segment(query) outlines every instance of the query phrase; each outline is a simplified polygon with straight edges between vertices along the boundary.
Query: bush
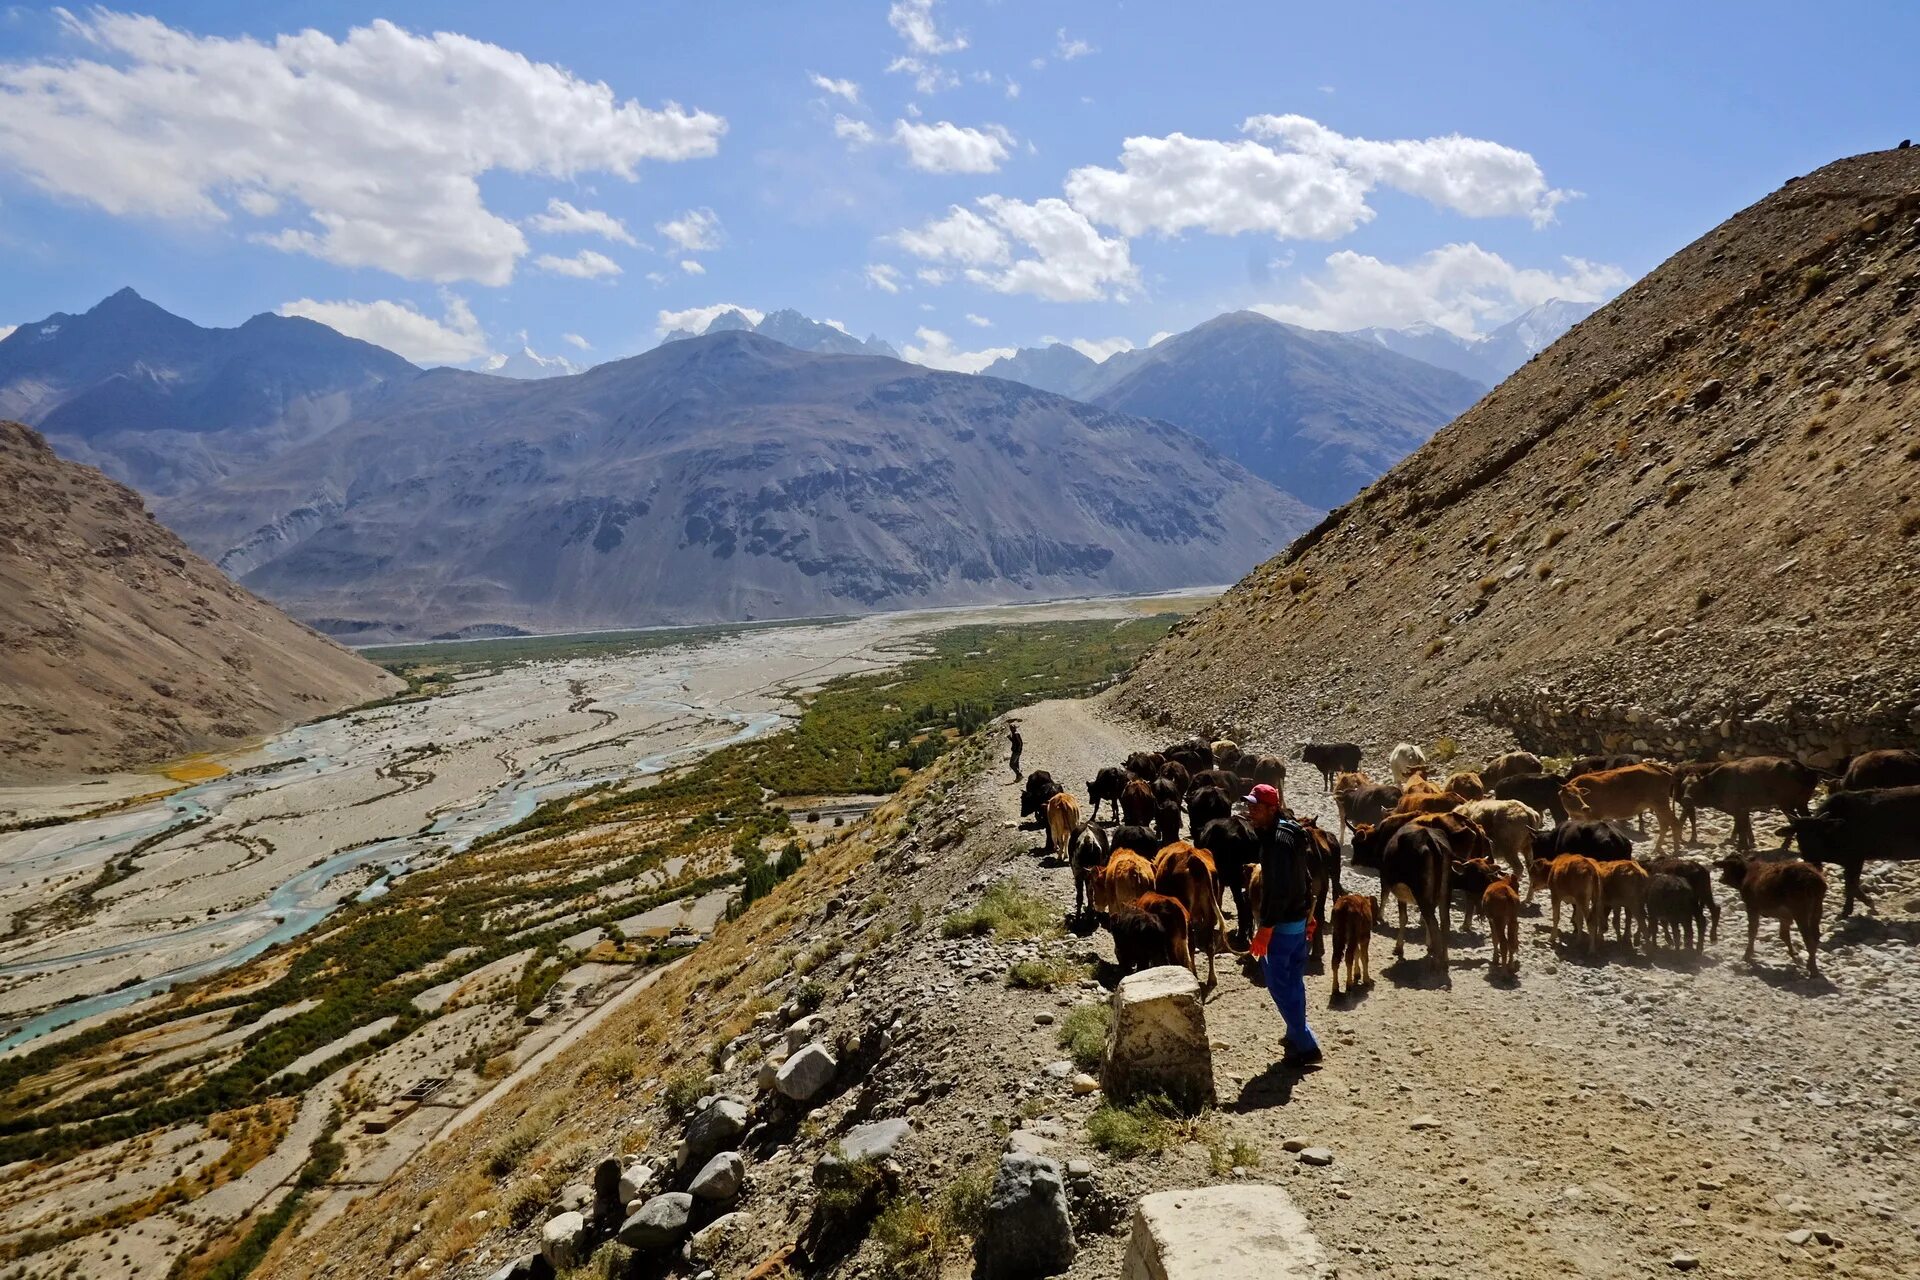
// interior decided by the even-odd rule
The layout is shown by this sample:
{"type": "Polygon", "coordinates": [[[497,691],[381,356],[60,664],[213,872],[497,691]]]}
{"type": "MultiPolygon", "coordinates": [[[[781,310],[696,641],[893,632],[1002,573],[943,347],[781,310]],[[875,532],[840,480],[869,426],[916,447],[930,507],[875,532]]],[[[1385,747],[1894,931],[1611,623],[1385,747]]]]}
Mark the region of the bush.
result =
{"type": "Polygon", "coordinates": [[[1019,961],[1010,967],[1007,974],[1008,986],[1019,989],[1050,991],[1059,986],[1079,981],[1087,971],[1083,966],[1060,960],[1039,959],[1019,961]]]}
{"type": "Polygon", "coordinates": [[[829,994],[828,989],[819,981],[809,981],[800,985],[795,991],[792,998],[796,1007],[806,1014],[811,1014],[824,1006],[829,994]]]}
{"type": "Polygon", "coordinates": [[[1090,1116],[1086,1124],[1089,1138],[1097,1149],[1122,1159],[1129,1159],[1141,1154],[1166,1150],[1172,1143],[1174,1108],[1164,1098],[1143,1097],[1124,1107],[1106,1103],[1090,1116]]]}
{"type": "Polygon", "coordinates": [[[1428,753],[1429,758],[1436,764],[1444,765],[1454,760],[1459,751],[1459,743],[1449,736],[1442,736],[1435,739],[1428,753]]]}
{"type": "Polygon", "coordinates": [[[1056,911],[1050,902],[1008,880],[1003,880],[988,889],[978,904],[970,910],[949,915],[942,925],[942,935],[949,938],[992,935],[1009,938],[1032,938],[1049,932],[1057,927],[1056,911]]]}
{"type": "Polygon", "coordinates": [[[1111,1009],[1106,1004],[1085,1004],[1070,1010],[1060,1024],[1057,1036],[1058,1043],[1081,1069],[1093,1072],[1101,1063],[1112,1018],[1111,1009]]]}
{"type": "Polygon", "coordinates": [[[923,1277],[936,1277],[950,1242],[945,1221],[917,1196],[906,1196],[891,1201],[876,1219],[869,1235],[879,1249],[879,1274],[889,1280],[916,1280],[923,1277]]]}
{"type": "Polygon", "coordinates": [[[509,1223],[514,1230],[525,1230],[541,1218],[547,1210],[551,1196],[551,1189],[543,1178],[533,1178],[516,1187],[506,1206],[506,1215],[509,1223]]]}
{"type": "Polygon", "coordinates": [[[489,1153],[486,1166],[489,1176],[497,1180],[508,1176],[537,1147],[540,1137],[539,1131],[523,1124],[496,1143],[489,1153]]]}
{"type": "Polygon", "coordinates": [[[691,1113],[695,1105],[709,1090],[707,1073],[691,1068],[686,1068],[676,1072],[668,1078],[661,1092],[661,1099],[668,1112],[677,1117],[683,1117],[691,1113]]]}
{"type": "Polygon", "coordinates": [[[602,1053],[589,1063],[583,1074],[588,1081],[598,1081],[618,1086],[633,1079],[638,1070],[638,1054],[632,1047],[616,1047],[602,1053]]]}
{"type": "Polygon", "coordinates": [[[984,1226],[997,1170],[997,1160],[989,1156],[966,1167],[948,1184],[940,1211],[951,1233],[977,1237],[984,1226]]]}

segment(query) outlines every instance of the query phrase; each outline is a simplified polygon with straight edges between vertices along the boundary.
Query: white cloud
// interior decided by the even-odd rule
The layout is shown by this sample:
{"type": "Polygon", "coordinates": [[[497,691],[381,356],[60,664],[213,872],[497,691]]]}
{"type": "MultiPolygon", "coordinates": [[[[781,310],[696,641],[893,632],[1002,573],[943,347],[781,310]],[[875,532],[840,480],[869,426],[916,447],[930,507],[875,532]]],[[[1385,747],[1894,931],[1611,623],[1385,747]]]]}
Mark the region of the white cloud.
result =
{"type": "Polygon", "coordinates": [[[1005,96],[1009,99],[1015,99],[1019,98],[1021,91],[1021,87],[1019,83],[1008,77],[1005,86],[1005,96]]]}
{"type": "Polygon", "coordinates": [[[1527,216],[1537,227],[1554,221],[1555,206],[1577,193],[1550,188],[1538,163],[1528,153],[1491,141],[1454,134],[1426,139],[1384,142],[1344,136],[1300,115],[1250,117],[1243,125],[1243,133],[1277,139],[1297,153],[1322,158],[1350,170],[1369,182],[1385,185],[1471,217],[1527,216]]]}
{"type": "Polygon", "coordinates": [[[1065,28],[1060,28],[1057,33],[1056,55],[1063,61],[1071,61],[1098,51],[1096,48],[1083,39],[1070,38],[1065,28]]]}
{"type": "Polygon", "coordinates": [[[1102,237],[1087,218],[1059,198],[1046,198],[1031,204],[992,194],[974,202],[983,214],[955,205],[946,216],[919,229],[896,234],[895,241],[917,257],[960,265],[971,282],[1004,293],[1027,294],[1053,301],[1091,301],[1110,297],[1124,299],[1139,282],[1126,239],[1102,237]]]}
{"type": "Polygon", "coordinates": [[[966,313],[965,318],[969,323],[977,327],[985,328],[989,328],[993,326],[993,321],[986,317],[973,313],[966,313]]]}
{"type": "Polygon", "coordinates": [[[1097,362],[1104,362],[1117,353],[1134,349],[1134,343],[1125,337],[1111,337],[1104,339],[1092,339],[1078,338],[1069,340],[1066,344],[1097,362]]]}
{"type": "Polygon", "coordinates": [[[957,125],[948,121],[926,124],[896,120],[892,139],[905,149],[911,166],[924,172],[977,174],[995,172],[1008,155],[1012,136],[1001,126],[989,125],[984,130],[957,125]]]}
{"type": "Polygon", "coordinates": [[[870,264],[865,271],[866,278],[871,285],[889,294],[898,294],[901,290],[899,269],[886,264],[870,264]]]}
{"type": "Polygon", "coordinates": [[[719,316],[730,311],[738,311],[756,326],[764,319],[765,313],[757,309],[731,304],[721,303],[675,311],[663,309],[657,313],[657,331],[662,334],[678,329],[689,330],[697,334],[702,333],[719,316]]]}
{"type": "Polygon", "coordinates": [[[835,79],[809,71],[808,77],[811,84],[825,93],[841,98],[851,104],[858,104],[860,90],[858,84],[850,79],[835,79]]]}
{"type": "Polygon", "coordinates": [[[957,350],[949,336],[937,330],[922,326],[915,331],[919,344],[902,344],[902,355],[906,360],[932,368],[967,373],[977,373],[998,359],[1016,354],[1014,347],[992,348],[969,352],[957,350]]]}
{"type": "Polygon", "coordinates": [[[1279,142],[1279,150],[1260,141],[1199,139],[1176,133],[1163,137],[1132,137],[1124,141],[1118,170],[1091,165],[1070,172],[1065,183],[1068,201],[1089,218],[1133,236],[1153,232],[1170,235],[1195,228],[1219,236],[1260,231],[1286,239],[1325,240],[1345,235],[1375,216],[1366,198],[1375,187],[1386,185],[1471,217],[1526,216],[1538,225],[1552,219],[1554,207],[1572,193],[1550,189],[1532,156],[1500,144],[1456,135],[1417,141],[1378,142],[1345,137],[1301,116],[1255,116],[1244,122],[1243,131],[1279,142]]]}
{"type": "Polygon", "coordinates": [[[550,254],[541,255],[535,259],[535,265],[545,271],[578,279],[592,279],[623,274],[619,264],[607,256],[592,250],[583,250],[571,257],[562,257],[550,254]]]}
{"type": "Polygon", "coordinates": [[[656,224],[656,230],[670,240],[685,253],[716,250],[721,242],[720,219],[711,209],[690,209],[677,218],[656,224]]]}
{"type": "Polygon", "coordinates": [[[637,242],[620,219],[604,211],[578,208],[569,202],[556,197],[549,199],[546,212],[527,218],[527,225],[538,231],[554,234],[578,234],[597,235],[612,241],[635,246],[637,242]]]}
{"type": "Polygon", "coordinates": [[[1170,331],[1162,330],[1155,333],[1149,340],[1147,344],[1149,348],[1156,346],[1168,338],[1176,336],[1174,331],[1170,331]]]}
{"type": "Polygon", "coordinates": [[[690,259],[683,259],[678,264],[683,273],[695,276],[705,275],[706,270],[702,264],[696,260],[690,259]]]}
{"type": "Polygon", "coordinates": [[[247,213],[253,216],[262,218],[269,217],[278,212],[281,206],[279,198],[267,192],[255,189],[243,189],[235,193],[235,202],[247,213]]]}
{"type": "MultiPolygon", "coordinates": [[[[939,268],[927,267],[916,270],[916,278],[929,286],[940,286],[948,283],[951,277],[949,272],[939,268]]],[[[922,304],[927,309],[931,309],[930,304],[922,304]]]]}
{"type": "Polygon", "coordinates": [[[92,9],[81,15],[58,11],[70,38],[89,44],[98,57],[0,63],[0,160],[40,188],[116,214],[218,222],[229,219],[228,201],[255,215],[281,201],[305,213],[306,221],[258,235],[261,242],[349,267],[374,267],[408,278],[504,285],[528,249],[520,228],[486,208],[479,179],[493,171],[560,178],[601,171],[632,179],[640,162],[713,155],[727,124],[718,116],[668,103],[658,110],[616,99],[611,87],[491,44],[449,32],[420,37],[383,20],[350,30],[342,41],[312,29],[273,39],[200,37],[149,18],[92,9]]]}
{"type": "Polygon", "coordinates": [[[915,53],[935,55],[957,52],[969,47],[964,32],[955,31],[950,35],[943,35],[939,30],[933,12],[937,0],[894,0],[889,9],[888,22],[915,53]]]}
{"type": "Polygon", "coordinates": [[[589,351],[593,349],[592,344],[584,337],[576,333],[564,333],[562,336],[563,340],[583,351],[589,351]]]}
{"type": "Polygon", "coordinates": [[[298,300],[282,304],[276,310],[279,315],[303,317],[324,324],[342,333],[386,348],[421,365],[464,364],[490,355],[489,343],[469,305],[456,294],[443,295],[445,315],[438,321],[417,310],[411,303],[380,300],[374,302],[298,300]]]}
{"type": "MultiPolygon", "coordinates": [[[[912,76],[918,92],[929,95],[957,87],[961,81],[957,75],[937,63],[930,63],[909,55],[903,55],[894,59],[886,69],[889,74],[903,74],[912,76]]],[[[917,114],[916,110],[909,105],[908,112],[917,114]]]]}
{"type": "Polygon", "coordinates": [[[1445,245],[1407,264],[1388,263],[1374,257],[1342,250],[1327,257],[1324,277],[1303,281],[1301,301],[1261,305],[1253,308],[1280,320],[1313,328],[1345,330],[1374,326],[1400,328],[1423,322],[1468,337],[1511,319],[1523,310],[1555,298],[1596,303],[1630,282],[1627,273],[1615,266],[1568,257],[1561,272],[1513,266],[1499,255],[1470,243],[1445,245]]]}
{"type": "Polygon", "coordinates": [[[873,143],[876,136],[873,129],[867,123],[836,113],[833,123],[835,136],[848,142],[850,146],[864,146],[873,143]]]}
{"type": "Polygon", "coordinates": [[[0,325],[0,341],[4,341],[9,336],[17,330],[18,325],[0,325]]]}

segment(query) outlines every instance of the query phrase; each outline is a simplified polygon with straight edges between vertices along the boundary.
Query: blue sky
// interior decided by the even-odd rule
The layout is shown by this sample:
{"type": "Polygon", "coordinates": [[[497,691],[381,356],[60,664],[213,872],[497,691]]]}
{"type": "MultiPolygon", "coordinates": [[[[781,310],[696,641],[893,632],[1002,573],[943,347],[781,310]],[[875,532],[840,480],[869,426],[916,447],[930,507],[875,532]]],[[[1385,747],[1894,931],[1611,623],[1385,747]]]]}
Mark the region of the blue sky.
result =
{"type": "Polygon", "coordinates": [[[1545,296],[1607,295],[1743,205],[1824,162],[1920,134],[1919,9],[1903,4],[1847,6],[1839,38],[1811,39],[1804,4],[1103,4],[1080,0],[878,0],[872,3],[467,3],[164,3],[141,10],[0,8],[0,327],[90,305],[123,284],[200,323],[229,324],[274,308],[314,315],[425,361],[471,363],[521,345],[591,363],[651,347],[665,324],[722,304],[798,310],[887,338],[929,363],[978,368],[996,349],[1060,338],[1099,354],[1245,306],[1327,328],[1429,322],[1482,332],[1545,296]]]}

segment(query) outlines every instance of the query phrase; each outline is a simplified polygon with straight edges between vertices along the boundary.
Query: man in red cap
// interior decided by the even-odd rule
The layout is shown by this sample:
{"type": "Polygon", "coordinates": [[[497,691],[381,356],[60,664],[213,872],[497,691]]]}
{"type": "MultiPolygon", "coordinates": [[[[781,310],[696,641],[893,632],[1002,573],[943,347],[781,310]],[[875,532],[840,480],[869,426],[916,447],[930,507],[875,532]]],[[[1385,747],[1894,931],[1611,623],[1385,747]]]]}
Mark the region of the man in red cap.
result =
{"type": "Polygon", "coordinates": [[[1308,958],[1308,918],[1311,913],[1312,887],[1305,831],[1283,812],[1280,795],[1272,785],[1260,784],[1244,797],[1249,825],[1255,833],[1263,883],[1262,900],[1252,951],[1261,959],[1266,985],[1285,1023],[1284,1061],[1298,1066],[1319,1062],[1323,1053],[1308,1024],[1304,977],[1308,958]]]}

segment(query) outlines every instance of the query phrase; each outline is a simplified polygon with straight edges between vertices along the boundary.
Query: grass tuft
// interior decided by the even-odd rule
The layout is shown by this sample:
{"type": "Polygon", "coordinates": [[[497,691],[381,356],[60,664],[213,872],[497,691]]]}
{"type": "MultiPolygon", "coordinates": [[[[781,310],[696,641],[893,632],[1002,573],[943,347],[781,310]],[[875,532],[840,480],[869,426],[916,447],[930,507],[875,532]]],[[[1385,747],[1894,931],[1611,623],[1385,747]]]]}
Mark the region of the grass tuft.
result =
{"type": "Polygon", "coordinates": [[[1002,880],[989,888],[975,907],[948,916],[941,927],[943,936],[951,938],[992,935],[1005,938],[1032,938],[1052,932],[1059,926],[1055,910],[1049,901],[1009,880],[1002,880]]]}

